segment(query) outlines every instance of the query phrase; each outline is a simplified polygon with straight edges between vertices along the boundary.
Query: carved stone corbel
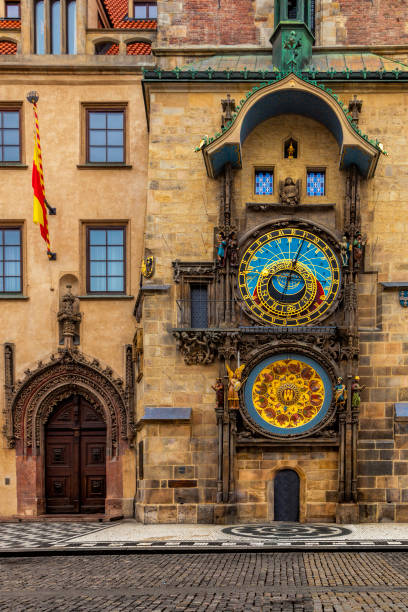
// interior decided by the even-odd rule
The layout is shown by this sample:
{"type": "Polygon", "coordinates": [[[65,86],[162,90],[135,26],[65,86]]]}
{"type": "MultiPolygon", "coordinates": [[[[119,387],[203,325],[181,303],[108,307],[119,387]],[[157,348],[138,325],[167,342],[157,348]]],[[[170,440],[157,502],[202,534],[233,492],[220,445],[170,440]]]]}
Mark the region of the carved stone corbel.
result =
{"type": "Polygon", "coordinates": [[[5,380],[4,384],[5,398],[5,402],[3,412],[4,417],[3,432],[7,440],[8,448],[14,448],[15,444],[15,441],[13,429],[13,422],[11,410],[11,405],[14,389],[15,380],[14,379],[14,344],[10,343],[4,343],[4,372],[5,380]]]}

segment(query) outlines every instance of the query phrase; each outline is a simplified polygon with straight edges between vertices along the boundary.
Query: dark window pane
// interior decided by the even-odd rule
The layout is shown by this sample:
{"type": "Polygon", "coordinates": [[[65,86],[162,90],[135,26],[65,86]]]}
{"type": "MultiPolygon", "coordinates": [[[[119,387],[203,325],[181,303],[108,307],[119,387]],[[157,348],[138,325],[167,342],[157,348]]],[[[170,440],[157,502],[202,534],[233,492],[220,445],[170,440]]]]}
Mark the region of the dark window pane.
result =
{"type": "Polygon", "coordinates": [[[9,245],[20,245],[21,243],[21,234],[20,230],[13,230],[9,229],[11,230],[4,230],[4,244],[9,245]]]}
{"type": "Polygon", "coordinates": [[[19,276],[20,274],[20,262],[18,261],[5,261],[4,266],[4,275],[7,276],[19,276]]]}
{"type": "Polygon", "coordinates": [[[134,9],[134,17],[138,19],[142,19],[147,17],[147,6],[144,4],[135,4],[134,9]]]}
{"type": "Polygon", "coordinates": [[[115,147],[109,147],[107,150],[107,161],[110,162],[115,163],[122,162],[124,161],[123,156],[123,148],[115,147]]]}
{"type": "Polygon", "coordinates": [[[107,114],[107,125],[108,129],[123,129],[123,112],[117,112],[115,113],[111,112],[107,114]]]}
{"type": "Polygon", "coordinates": [[[7,3],[6,6],[6,17],[9,18],[19,18],[20,16],[20,7],[19,3],[7,3]]]}
{"type": "Polygon", "coordinates": [[[121,261],[113,262],[108,262],[108,276],[122,276],[123,274],[123,262],[121,261]]]}
{"type": "Polygon", "coordinates": [[[6,146],[8,147],[3,147],[3,161],[6,162],[11,162],[13,161],[18,162],[20,159],[20,152],[19,147],[6,146]]]}
{"type": "MultiPolygon", "coordinates": [[[[21,252],[20,250],[20,246],[8,246],[4,248],[4,256],[7,261],[20,261],[21,252]]],[[[3,250],[3,246],[1,250],[2,252],[3,250]]]]}
{"type": "Polygon", "coordinates": [[[44,19],[44,0],[37,0],[35,7],[35,23],[36,45],[36,54],[45,54],[45,42],[44,19]]]}
{"type": "Polygon", "coordinates": [[[154,19],[158,18],[157,17],[157,5],[150,5],[149,8],[149,18],[154,19]]]}
{"type": "Polygon", "coordinates": [[[91,261],[90,264],[90,272],[91,276],[106,276],[106,262],[104,261],[91,261]]]}
{"type": "Polygon", "coordinates": [[[204,328],[208,327],[207,300],[208,286],[201,284],[190,284],[191,306],[191,327],[196,328],[204,328]]]}
{"type": "Polygon", "coordinates": [[[4,129],[3,132],[3,144],[6,145],[19,145],[19,130],[17,129],[4,129]]]}
{"type": "Polygon", "coordinates": [[[93,230],[89,230],[89,238],[90,244],[95,245],[102,245],[106,244],[106,232],[105,230],[101,230],[91,229],[93,230]]]}
{"type": "Polygon", "coordinates": [[[93,260],[106,260],[106,248],[102,246],[91,246],[90,249],[90,259],[93,260]]]}
{"type": "Polygon", "coordinates": [[[90,290],[94,292],[106,292],[106,278],[104,277],[91,277],[90,280],[90,290]]]}
{"type": "Polygon", "coordinates": [[[51,53],[58,56],[61,52],[61,4],[60,0],[55,0],[51,5],[51,53]]]}
{"type": "Polygon", "coordinates": [[[107,143],[110,146],[123,146],[123,131],[119,130],[111,130],[107,132],[108,136],[107,143]]]}
{"type": "Polygon", "coordinates": [[[124,233],[122,229],[119,230],[108,230],[107,235],[107,241],[109,245],[123,245],[124,233]]]}
{"type": "Polygon", "coordinates": [[[106,130],[90,130],[89,139],[90,146],[91,145],[105,146],[106,144],[106,134],[107,134],[106,130]]]}
{"type": "Polygon", "coordinates": [[[75,0],[70,0],[67,6],[67,48],[68,54],[76,54],[76,4],[75,0]]]}
{"type": "Polygon", "coordinates": [[[108,280],[108,291],[117,292],[122,292],[124,289],[124,279],[119,277],[109,277],[108,280]]]}
{"type": "Polygon", "coordinates": [[[123,254],[124,256],[123,247],[120,247],[116,246],[114,247],[108,247],[108,259],[112,261],[113,260],[123,260],[123,254]]]}
{"type": "Polygon", "coordinates": [[[105,129],[106,127],[106,113],[98,112],[90,112],[89,115],[89,125],[90,129],[105,129]]]}
{"type": "Polygon", "coordinates": [[[5,277],[4,280],[4,291],[7,292],[20,292],[21,290],[21,279],[18,277],[5,277]]]}
{"type": "Polygon", "coordinates": [[[17,111],[3,111],[2,114],[3,118],[2,127],[5,128],[19,128],[19,112],[17,111]]]}
{"type": "Polygon", "coordinates": [[[104,147],[90,147],[89,150],[89,161],[92,162],[106,162],[106,148],[104,147]]]}

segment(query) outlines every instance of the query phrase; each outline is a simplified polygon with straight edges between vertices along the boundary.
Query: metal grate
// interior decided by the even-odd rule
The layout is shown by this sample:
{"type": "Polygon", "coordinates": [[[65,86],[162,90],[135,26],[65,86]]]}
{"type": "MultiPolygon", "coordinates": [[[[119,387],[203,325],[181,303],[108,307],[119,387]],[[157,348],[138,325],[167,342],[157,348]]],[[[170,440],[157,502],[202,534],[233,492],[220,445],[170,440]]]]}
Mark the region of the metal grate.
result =
{"type": "Polygon", "coordinates": [[[208,328],[208,287],[204,284],[190,284],[191,310],[191,328],[208,328]]]}

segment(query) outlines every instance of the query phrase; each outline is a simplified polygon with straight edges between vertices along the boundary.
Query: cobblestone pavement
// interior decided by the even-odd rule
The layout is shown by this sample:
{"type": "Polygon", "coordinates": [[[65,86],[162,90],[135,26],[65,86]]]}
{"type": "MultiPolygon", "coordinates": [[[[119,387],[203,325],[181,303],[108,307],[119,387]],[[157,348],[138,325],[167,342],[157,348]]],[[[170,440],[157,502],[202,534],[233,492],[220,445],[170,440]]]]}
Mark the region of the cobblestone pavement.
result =
{"type": "Polygon", "coordinates": [[[396,552],[279,553],[159,554],[35,557],[13,557],[0,560],[0,610],[34,611],[75,611],[108,610],[112,612],[124,610],[158,612],[190,611],[199,612],[275,612],[375,612],[408,610],[408,553],[396,552]]]}

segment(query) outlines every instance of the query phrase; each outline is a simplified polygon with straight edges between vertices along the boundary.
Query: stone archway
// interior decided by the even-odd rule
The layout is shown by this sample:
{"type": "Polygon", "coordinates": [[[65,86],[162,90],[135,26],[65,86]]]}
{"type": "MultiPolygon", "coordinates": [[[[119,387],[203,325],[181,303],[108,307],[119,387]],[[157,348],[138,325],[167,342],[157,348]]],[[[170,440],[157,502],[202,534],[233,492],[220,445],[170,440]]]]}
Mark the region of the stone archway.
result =
{"type": "Polygon", "coordinates": [[[105,514],[109,516],[119,516],[123,514],[122,457],[131,444],[134,434],[133,408],[127,384],[125,389],[122,379],[114,377],[111,368],[102,368],[97,360],[90,361],[79,351],[71,349],[62,349],[57,355],[52,355],[47,364],[39,363],[35,371],[26,370],[26,378],[17,384],[15,391],[9,398],[8,421],[5,432],[10,446],[16,448],[17,488],[17,506],[19,515],[36,516],[45,513],[45,458],[44,427],[54,409],[73,394],[82,396],[103,419],[106,424],[106,491],[105,514]]]}

